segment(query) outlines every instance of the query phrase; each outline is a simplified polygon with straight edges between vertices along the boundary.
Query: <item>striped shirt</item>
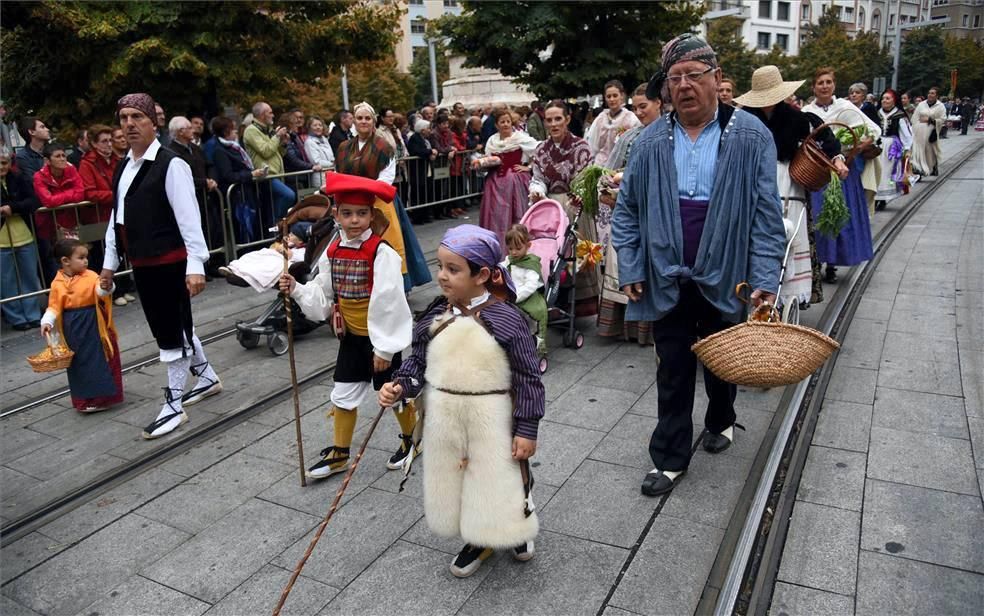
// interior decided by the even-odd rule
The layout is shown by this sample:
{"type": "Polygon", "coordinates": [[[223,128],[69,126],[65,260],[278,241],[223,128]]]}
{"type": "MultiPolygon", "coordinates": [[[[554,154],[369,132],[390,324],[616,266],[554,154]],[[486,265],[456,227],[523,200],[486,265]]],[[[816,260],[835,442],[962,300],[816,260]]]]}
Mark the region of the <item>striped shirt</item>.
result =
{"type": "Polygon", "coordinates": [[[673,121],[674,141],[674,160],[676,168],[679,197],[699,201],[709,201],[713,184],[718,155],[718,148],[721,137],[721,129],[716,111],[714,117],[705,127],[694,143],[678,121],[673,121]]]}
{"type": "MultiPolygon", "coordinates": [[[[499,302],[487,306],[481,310],[479,317],[491,330],[494,338],[505,351],[511,367],[514,410],[514,435],[536,440],[539,420],[544,416],[545,400],[545,391],[540,377],[536,341],[523,317],[515,306],[504,302],[499,302]]],[[[419,395],[425,385],[426,358],[428,345],[431,339],[430,326],[434,320],[445,312],[447,305],[444,300],[432,306],[416,325],[414,331],[411,356],[404,359],[400,367],[394,374],[394,381],[402,387],[404,397],[410,399],[419,395]]]]}

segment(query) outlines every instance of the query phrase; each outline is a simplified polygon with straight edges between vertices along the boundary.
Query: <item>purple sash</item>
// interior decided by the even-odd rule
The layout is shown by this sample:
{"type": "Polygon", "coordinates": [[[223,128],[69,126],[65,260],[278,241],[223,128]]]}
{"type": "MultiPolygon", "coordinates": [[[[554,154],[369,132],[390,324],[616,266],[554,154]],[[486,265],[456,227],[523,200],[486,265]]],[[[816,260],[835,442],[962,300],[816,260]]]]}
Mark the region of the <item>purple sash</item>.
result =
{"type": "Polygon", "coordinates": [[[709,201],[695,200],[680,198],[679,203],[682,228],[684,264],[690,268],[694,266],[707,214],[709,201]]]}

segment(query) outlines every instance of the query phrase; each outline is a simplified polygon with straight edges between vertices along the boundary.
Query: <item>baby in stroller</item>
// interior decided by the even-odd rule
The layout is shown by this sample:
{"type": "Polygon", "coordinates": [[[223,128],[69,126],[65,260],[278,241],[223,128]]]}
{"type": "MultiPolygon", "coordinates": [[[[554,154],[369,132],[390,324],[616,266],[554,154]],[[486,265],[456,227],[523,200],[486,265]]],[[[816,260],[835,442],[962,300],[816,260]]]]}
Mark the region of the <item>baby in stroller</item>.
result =
{"type": "Polygon", "coordinates": [[[509,273],[516,286],[516,305],[537,324],[536,338],[538,354],[542,359],[547,355],[546,336],[548,321],[548,313],[546,301],[542,292],[544,285],[541,259],[535,254],[529,252],[532,244],[528,229],[522,224],[514,224],[506,233],[505,238],[509,256],[501,264],[509,273]]]}
{"type": "Polygon", "coordinates": [[[230,284],[243,287],[252,287],[257,293],[273,288],[283,271],[284,253],[285,249],[290,266],[305,262],[305,246],[308,240],[312,223],[308,222],[295,222],[290,228],[285,246],[279,242],[274,242],[270,247],[248,253],[224,266],[218,268],[219,273],[223,275],[230,284]]]}
{"type": "MultiPolygon", "coordinates": [[[[335,233],[335,222],[330,213],[330,201],[322,194],[308,196],[292,209],[285,221],[292,233],[298,223],[307,224],[307,237],[304,247],[292,249],[291,255],[302,254],[300,260],[289,264],[289,274],[302,283],[316,274],[318,257],[323,254],[335,233]]],[[[258,346],[261,336],[266,336],[268,349],[277,356],[286,353],[288,343],[286,331],[287,323],[283,296],[279,294],[255,320],[236,322],[237,339],[244,348],[250,349],[258,346]]],[[[293,328],[295,336],[303,335],[321,326],[324,321],[308,319],[292,299],[293,328]]],[[[277,281],[283,271],[283,253],[274,252],[278,260],[276,277],[277,281]]]]}

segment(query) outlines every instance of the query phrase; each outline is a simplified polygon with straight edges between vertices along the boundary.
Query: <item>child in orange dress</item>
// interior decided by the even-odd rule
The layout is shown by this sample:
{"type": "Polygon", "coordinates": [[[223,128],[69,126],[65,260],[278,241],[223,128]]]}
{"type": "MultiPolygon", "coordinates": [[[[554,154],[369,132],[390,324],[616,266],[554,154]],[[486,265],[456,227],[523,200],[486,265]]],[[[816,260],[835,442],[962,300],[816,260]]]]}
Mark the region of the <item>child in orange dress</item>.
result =
{"type": "Polygon", "coordinates": [[[62,267],[51,284],[48,308],[42,319],[41,334],[48,334],[59,324],[65,344],[76,353],[67,371],[73,407],[80,412],[87,413],[104,410],[123,401],[123,390],[117,334],[112,321],[112,288],[101,289],[99,276],[88,268],[88,247],[75,239],[61,239],[54,245],[54,255],[62,267]]]}

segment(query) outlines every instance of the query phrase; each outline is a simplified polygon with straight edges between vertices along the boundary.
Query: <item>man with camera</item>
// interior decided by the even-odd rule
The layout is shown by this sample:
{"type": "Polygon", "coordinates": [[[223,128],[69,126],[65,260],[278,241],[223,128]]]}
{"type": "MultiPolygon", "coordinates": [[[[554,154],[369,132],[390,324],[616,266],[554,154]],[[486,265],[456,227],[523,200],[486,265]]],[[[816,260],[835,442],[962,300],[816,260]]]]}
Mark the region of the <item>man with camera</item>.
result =
{"type": "MultiPolygon", "coordinates": [[[[290,138],[288,128],[283,126],[273,127],[274,114],[270,105],[262,101],[257,103],[252,107],[253,121],[243,132],[243,144],[256,169],[266,169],[269,176],[278,176],[284,173],[283,156],[290,138]]],[[[261,193],[265,199],[268,194],[271,199],[275,219],[282,218],[296,201],[296,193],[281,180],[275,178],[269,180],[269,188],[261,188],[261,193]]]]}

